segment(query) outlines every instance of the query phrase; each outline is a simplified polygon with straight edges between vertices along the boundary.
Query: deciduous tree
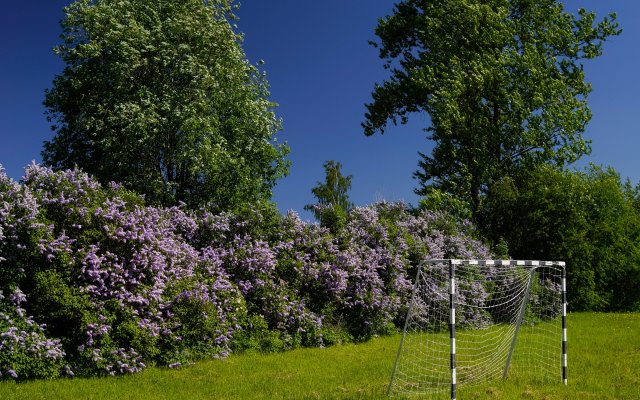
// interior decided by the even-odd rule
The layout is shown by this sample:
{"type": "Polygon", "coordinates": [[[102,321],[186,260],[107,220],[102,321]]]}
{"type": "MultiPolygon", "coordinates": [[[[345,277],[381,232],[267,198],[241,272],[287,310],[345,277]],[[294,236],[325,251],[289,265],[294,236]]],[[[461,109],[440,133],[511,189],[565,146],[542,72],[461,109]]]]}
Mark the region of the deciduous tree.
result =
{"type": "Polygon", "coordinates": [[[596,23],[595,14],[580,10],[576,16],[565,11],[558,0],[403,0],[396,5],[392,14],[380,20],[376,30],[380,54],[391,76],[374,90],[363,124],[365,134],[383,133],[388,123],[406,122],[412,112],[426,112],[430,115],[429,138],[436,144],[431,155],[422,154],[415,177],[419,180],[418,194],[425,194],[431,186],[468,200],[477,212],[483,194],[491,183],[520,169],[543,163],[565,165],[590,152],[590,142],[581,136],[592,115],[586,101],[592,86],[586,82],[581,60],[601,56],[603,41],[620,32],[614,13],[596,23]]]}
{"type": "Polygon", "coordinates": [[[241,47],[242,37],[232,26],[234,5],[232,0],[78,0],[66,7],[61,44],[55,50],[67,66],[54,80],[52,88],[47,91],[44,104],[56,135],[44,144],[43,161],[56,169],[72,168],[75,164],[103,181],[121,181],[129,188],[145,194],[150,203],[173,204],[182,201],[193,207],[208,204],[217,209],[230,209],[247,202],[269,199],[274,182],[287,173],[286,146],[277,143],[274,136],[281,126],[273,111],[275,104],[270,101],[265,75],[249,63],[241,47]]]}
{"type": "Polygon", "coordinates": [[[573,310],[640,310],[640,214],[636,208],[637,192],[621,181],[620,176],[611,168],[591,167],[584,171],[564,171],[548,165],[541,165],[516,180],[506,177],[491,187],[480,212],[482,222],[481,227],[487,237],[495,243],[502,239],[506,240],[512,257],[521,259],[565,260],[567,264],[569,302],[573,310]]]}

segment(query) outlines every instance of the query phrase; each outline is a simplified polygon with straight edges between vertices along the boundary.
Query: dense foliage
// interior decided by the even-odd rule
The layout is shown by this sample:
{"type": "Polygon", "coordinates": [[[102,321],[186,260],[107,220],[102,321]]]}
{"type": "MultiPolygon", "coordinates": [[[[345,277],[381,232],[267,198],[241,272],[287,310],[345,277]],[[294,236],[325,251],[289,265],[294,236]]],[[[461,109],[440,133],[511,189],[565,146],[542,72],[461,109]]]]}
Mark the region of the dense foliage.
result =
{"type": "Polygon", "coordinates": [[[53,377],[60,374],[111,375],[137,372],[149,365],[178,366],[200,358],[226,356],[228,352],[252,349],[270,351],[306,346],[322,346],[345,341],[361,340],[396,329],[406,306],[416,265],[425,257],[489,257],[488,249],[473,237],[474,229],[467,221],[456,221],[443,212],[407,210],[406,205],[382,203],[353,209],[338,233],[303,221],[294,213],[282,216],[270,206],[251,207],[241,215],[188,210],[180,206],[167,208],[144,206],[141,197],[116,184],[103,185],[79,170],[54,171],[34,164],[27,167],[21,184],[0,173],[0,379],[21,379],[33,377],[53,377]]]}
{"type": "Polygon", "coordinates": [[[581,60],[601,56],[603,41],[620,32],[613,14],[595,23],[595,15],[581,10],[578,16],[565,12],[559,0],[440,0],[405,0],[397,3],[391,15],[379,20],[376,32],[380,54],[392,75],[381,85],[376,85],[363,127],[367,135],[383,131],[389,121],[405,123],[413,112],[426,112],[430,115],[429,138],[435,146],[431,155],[421,154],[420,170],[415,174],[420,183],[417,192],[424,195],[432,186],[470,202],[476,212],[488,185],[521,169],[544,163],[565,165],[590,152],[589,143],[581,136],[591,116],[586,100],[592,87],[585,81],[581,60]]]}
{"type": "Polygon", "coordinates": [[[492,187],[482,213],[482,228],[493,241],[505,239],[514,258],[552,259],[565,260],[567,265],[569,303],[572,310],[640,310],[640,212],[637,193],[627,184],[623,184],[615,171],[592,166],[585,172],[564,171],[548,166],[544,166],[528,173],[519,179],[506,178],[492,187]]]}
{"type": "Polygon", "coordinates": [[[114,180],[145,196],[149,204],[177,205],[181,201],[192,207],[208,204],[212,209],[229,210],[246,203],[269,199],[274,183],[287,172],[288,164],[284,158],[289,149],[273,139],[281,124],[272,111],[276,105],[268,100],[268,86],[264,74],[248,62],[241,46],[242,37],[231,25],[233,18],[231,0],[78,0],[65,8],[65,16],[61,23],[63,42],[55,50],[65,64],[65,70],[55,78],[44,102],[56,136],[44,144],[43,161],[55,169],[81,168],[105,184],[114,180]]]}
{"type": "Polygon", "coordinates": [[[312,191],[317,200],[316,204],[307,204],[304,209],[312,212],[319,223],[333,231],[340,229],[345,223],[348,212],[355,206],[349,199],[348,191],[351,187],[352,175],[344,176],[342,173],[342,163],[330,160],[323,164],[325,171],[325,182],[318,182],[312,191]]]}

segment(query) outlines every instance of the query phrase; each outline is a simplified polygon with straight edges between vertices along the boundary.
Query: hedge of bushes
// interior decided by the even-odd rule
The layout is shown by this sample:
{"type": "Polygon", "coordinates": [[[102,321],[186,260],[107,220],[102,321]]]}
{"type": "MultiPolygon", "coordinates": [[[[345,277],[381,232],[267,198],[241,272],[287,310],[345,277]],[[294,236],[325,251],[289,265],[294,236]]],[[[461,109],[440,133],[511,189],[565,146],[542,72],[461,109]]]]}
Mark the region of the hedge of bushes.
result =
{"type": "Polygon", "coordinates": [[[352,210],[342,230],[333,233],[315,224],[305,223],[293,211],[283,217],[268,204],[235,214],[212,214],[204,210],[148,207],[139,196],[115,184],[104,187],[79,170],[55,171],[33,164],[27,167],[21,183],[11,180],[0,167],[0,379],[26,379],[78,374],[88,376],[134,373],[151,365],[175,367],[203,358],[225,357],[230,351],[276,351],[303,346],[323,346],[341,342],[363,340],[398,329],[409,294],[416,264],[423,258],[489,258],[488,248],[474,238],[474,227],[440,212],[408,210],[403,203],[382,203],[352,210]]]}

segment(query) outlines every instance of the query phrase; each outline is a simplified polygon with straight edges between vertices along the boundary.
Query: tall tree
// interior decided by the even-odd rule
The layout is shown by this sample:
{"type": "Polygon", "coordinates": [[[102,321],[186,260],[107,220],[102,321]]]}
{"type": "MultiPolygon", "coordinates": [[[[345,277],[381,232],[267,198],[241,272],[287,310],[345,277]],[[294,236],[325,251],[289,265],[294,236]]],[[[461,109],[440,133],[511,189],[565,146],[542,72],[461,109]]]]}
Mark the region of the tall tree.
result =
{"type": "Polygon", "coordinates": [[[470,201],[476,212],[487,188],[491,183],[520,169],[543,163],[565,165],[590,152],[590,143],[581,136],[592,115],[586,101],[592,86],[586,82],[581,61],[602,55],[602,44],[609,36],[620,34],[614,13],[596,23],[594,14],[581,9],[576,16],[566,12],[558,0],[404,0],[397,4],[392,15],[380,20],[376,30],[380,55],[392,76],[381,85],[376,85],[363,124],[365,134],[383,133],[388,121],[406,123],[412,112],[427,112],[431,119],[428,138],[436,144],[431,155],[420,153],[419,170],[414,174],[420,183],[415,193],[425,194],[432,186],[470,201]]]}
{"type": "Polygon", "coordinates": [[[62,43],[54,50],[66,64],[63,72],[54,79],[52,88],[47,91],[44,103],[55,134],[52,140],[45,142],[42,154],[45,164],[60,169],[78,166],[103,181],[120,181],[131,189],[144,193],[150,203],[173,204],[182,201],[193,207],[207,204],[218,209],[229,209],[245,203],[270,198],[275,181],[287,173],[286,146],[277,143],[274,136],[281,126],[280,120],[275,117],[264,74],[248,62],[241,46],[242,37],[232,26],[234,5],[232,0],[78,0],[64,9],[62,43]]]}
{"type": "Polygon", "coordinates": [[[347,213],[352,209],[354,205],[349,199],[348,192],[351,186],[352,175],[344,176],[341,171],[342,163],[330,160],[323,164],[325,171],[325,182],[318,182],[312,191],[317,200],[317,204],[309,204],[304,207],[305,210],[313,212],[315,217],[322,225],[334,230],[339,228],[346,218],[347,213]]]}

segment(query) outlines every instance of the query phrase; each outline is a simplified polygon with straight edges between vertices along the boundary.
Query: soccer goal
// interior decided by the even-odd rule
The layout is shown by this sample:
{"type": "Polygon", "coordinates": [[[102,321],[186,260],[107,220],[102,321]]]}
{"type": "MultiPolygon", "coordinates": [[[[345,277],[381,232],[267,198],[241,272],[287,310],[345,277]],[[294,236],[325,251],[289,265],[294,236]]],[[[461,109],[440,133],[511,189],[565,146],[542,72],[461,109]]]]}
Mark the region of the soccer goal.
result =
{"type": "Polygon", "coordinates": [[[497,379],[517,379],[523,382],[567,382],[566,331],[566,290],[565,263],[558,261],[486,260],[446,260],[426,260],[417,270],[412,296],[409,304],[403,332],[387,394],[432,394],[442,399],[450,390],[451,399],[456,399],[456,387],[497,379]]]}

